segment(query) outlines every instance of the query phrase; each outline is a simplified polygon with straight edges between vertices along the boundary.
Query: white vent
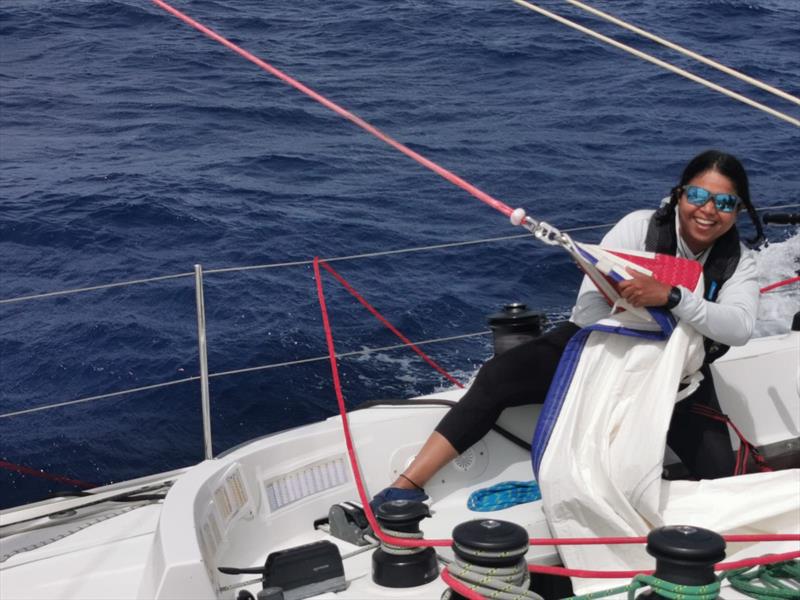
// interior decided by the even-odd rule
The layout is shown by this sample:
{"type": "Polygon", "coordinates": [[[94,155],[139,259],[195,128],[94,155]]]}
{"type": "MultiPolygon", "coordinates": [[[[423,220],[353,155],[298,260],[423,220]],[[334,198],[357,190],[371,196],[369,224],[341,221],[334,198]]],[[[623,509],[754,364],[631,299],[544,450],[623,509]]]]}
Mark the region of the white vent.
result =
{"type": "Polygon", "coordinates": [[[202,528],[203,539],[209,552],[209,555],[213,557],[216,553],[222,538],[217,524],[214,518],[213,513],[209,513],[208,517],[202,528]]]}
{"type": "Polygon", "coordinates": [[[248,499],[247,492],[240,471],[236,470],[226,478],[226,487],[229,492],[229,499],[232,500],[234,507],[234,513],[237,512],[247,503],[248,499]]]}
{"type": "Polygon", "coordinates": [[[213,514],[209,514],[209,523],[211,533],[213,536],[214,541],[217,546],[222,543],[222,535],[217,522],[213,514]]]}
{"type": "Polygon", "coordinates": [[[218,512],[224,523],[227,522],[233,514],[233,508],[223,485],[214,492],[214,502],[218,512]]]}
{"type": "Polygon", "coordinates": [[[238,468],[225,477],[223,484],[218,487],[214,492],[213,496],[215,505],[220,518],[223,524],[227,526],[240,510],[243,506],[247,505],[248,497],[241,473],[238,468]]]}
{"type": "Polygon", "coordinates": [[[342,455],[333,459],[319,462],[296,470],[279,478],[265,482],[265,491],[270,507],[273,512],[300,500],[344,484],[349,481],[346,457],[342,455]]]}

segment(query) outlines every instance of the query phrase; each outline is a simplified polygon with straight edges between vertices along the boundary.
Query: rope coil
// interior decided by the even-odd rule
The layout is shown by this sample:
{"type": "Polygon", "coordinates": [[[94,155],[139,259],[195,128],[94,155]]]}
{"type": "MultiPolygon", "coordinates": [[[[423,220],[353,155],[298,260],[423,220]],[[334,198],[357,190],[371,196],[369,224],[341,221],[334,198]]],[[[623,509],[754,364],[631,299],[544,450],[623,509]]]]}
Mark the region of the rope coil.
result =
{"type": "Polygon", "coordinates": [[[763,565],[754,569],[748,568],[727,572],[723,575],[730,581],[732,587],[738,591],[762,600],[795,599],[800,598],[800,559],[768,565],[763,565]]]}
{"type": "MultiPolygon", "coordinates": [[[[456,556],[454,563],[448,567],[447,571],[453,580],[467,587],[474,593],[502,600],[543,600],[541,596],[528,589],[530,584],[530,577],[524,557],[514,567],[496,567],[492,568],[475,565],[456,556]]],[[[441,595],[441,600],[449,600],[453,594],[453,589],[448,589],[441,595]]]]}
{"type": "MultiPolygon", "coordinates": [[[[399,546],[380,539],[380,545],[381,549],[388,554],[397,555],[412,555],[421,553],[427,549],[423,546],[399,546]]],[[[388,535],[393,537],[411,541],[415,539],[420,540],[424,537],[421,531],[411,533],[394,530],[384,527],[383,531],[388,535]]]]}

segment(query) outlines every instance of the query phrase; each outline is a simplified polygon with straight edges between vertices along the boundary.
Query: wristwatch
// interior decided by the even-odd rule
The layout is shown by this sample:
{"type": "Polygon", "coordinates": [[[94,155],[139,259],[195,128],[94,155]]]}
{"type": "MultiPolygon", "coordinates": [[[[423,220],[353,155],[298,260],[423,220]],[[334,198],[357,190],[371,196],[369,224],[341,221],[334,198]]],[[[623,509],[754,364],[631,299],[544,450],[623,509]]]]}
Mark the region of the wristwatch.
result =
{"type": "Polygon", "coordinates": [[[667,302],[662,306],[667,309],[670,310],[676,307],[680,302],[682,297],[682,293],[679,287],[673,286],[670,290],[668,296],[667,302]]]}

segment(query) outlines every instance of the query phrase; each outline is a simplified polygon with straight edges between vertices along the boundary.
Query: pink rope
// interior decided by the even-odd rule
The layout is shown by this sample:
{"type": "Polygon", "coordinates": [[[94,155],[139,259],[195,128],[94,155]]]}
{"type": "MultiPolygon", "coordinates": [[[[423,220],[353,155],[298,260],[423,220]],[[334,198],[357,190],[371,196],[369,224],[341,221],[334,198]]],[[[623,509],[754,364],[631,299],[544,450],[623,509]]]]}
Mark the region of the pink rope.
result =
{"type": "Polygon", "coordinates": [[[0,468],[15,472],[56,482],[84,489],[98,487],[95,484],[58,475],[52,474],[26,466],[17,464],[2,460],[0,460],[0,468]]]}
{"type": "Polygon", "coordinates": [[[768,285],[760,289],[760,293],[765,293],[777,288],[794,283],[800,282],[800,276],[796,276],[791,278],[768,285]]]}
{"type": "MultiPolygon", "coordinates": [[[[640,574],[653,574],[653,570],[606,571],[571,569],[546,565],[528,564],[528,571],[533,572],[554,575],[587,578],[630,578],[640,574]]],[[[717,571],[729,570],[791,560],[800,557],[800,550],[778,554],[770,554],[755,558],[716,564],[714,568],[717,571]]]]}
{"type": "Polygon", "coordinates": [[[367,519],[375,534],[382,541],[397,546],[408,547],[439,546],[448,547],[452,544],[451,540],[412,540],[390,536],[383,532],[375,517],[369,504],[356,456],[349,425],[344,397],[342,391],[331,328],[326,305],[320,269],[320,259],[315,256],[313,264],[318,296],[328,350],[334,388],[341,417],[348,456],[358,493],[367,519]]]}
{"type": "Polygon", "coordinates": [[[449,381],[456,386],[463,389],[464,385],[446,371],[396,328],[384,317],[335,270],[326,262],[323,261],[319,263],[335,277],[344,288],[352,295],[372,314],[385,326],[424,360],[449,381]]]}
{"type": "Polygon", "coordinates": [[[328,99],[287,74],[245,50],[209,28],[176,9],[162,0],[152,0],[155,4],[189,25],[238,54],[244,58],[308,96],[332,111],[346,119],[442,177],[498,211],[509,217],[513,211],[508,205],[494,198],[450,171],[404,145],[354,114],[328,99]]]}

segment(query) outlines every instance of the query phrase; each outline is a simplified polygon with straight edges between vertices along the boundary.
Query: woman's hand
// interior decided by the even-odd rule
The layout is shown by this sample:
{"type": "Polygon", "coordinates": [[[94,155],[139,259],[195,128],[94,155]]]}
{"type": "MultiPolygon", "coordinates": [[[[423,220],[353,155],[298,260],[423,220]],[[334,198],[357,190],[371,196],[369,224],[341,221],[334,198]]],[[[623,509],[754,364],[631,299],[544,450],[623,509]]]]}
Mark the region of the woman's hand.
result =
{"type": "Polygon", "coordinates": [[[618,284],[618,288],[622,296],[628,303],[634,307],[660,307],[667,303],[671,286],[639,272],[628,268],[627,273],[631,275],[632,279],[623,281],[618,284]]]}

